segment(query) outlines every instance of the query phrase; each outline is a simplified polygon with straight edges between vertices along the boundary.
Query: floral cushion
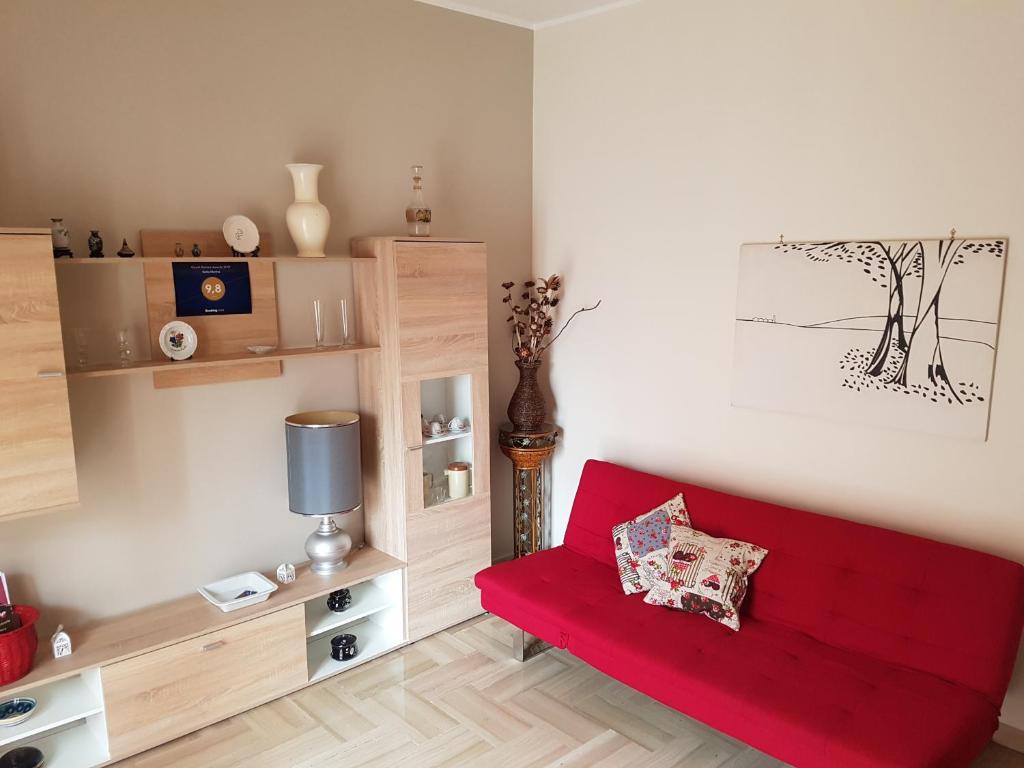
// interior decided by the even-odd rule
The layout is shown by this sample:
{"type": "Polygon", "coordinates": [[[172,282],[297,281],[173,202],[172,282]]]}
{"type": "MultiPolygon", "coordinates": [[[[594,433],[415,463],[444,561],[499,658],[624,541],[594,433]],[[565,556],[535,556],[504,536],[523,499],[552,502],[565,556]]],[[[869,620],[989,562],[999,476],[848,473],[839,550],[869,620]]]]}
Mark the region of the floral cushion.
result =
{"type": "Polygon", "coordinates": [[[680,609],[689,612],[702,614],[734,630],[740,630],[739,610],[747,591],[749,578],[757,569],[768,552],[759,546],[736,540],[712,537],[689,526],[673,525],[671,529],[665,571],[652,586],[645,599],[646,603],[680,609]]]}
{"type": "Polygon", "coordinates": [[[620,579],[626,594],[634,594],[646,591],[665,574],[667,549],[672,525],[690,527],[690,521],[682,494],[678,494],[658,507],[635,518],[631,521],[614,526],[612,531],[620,579]]]}

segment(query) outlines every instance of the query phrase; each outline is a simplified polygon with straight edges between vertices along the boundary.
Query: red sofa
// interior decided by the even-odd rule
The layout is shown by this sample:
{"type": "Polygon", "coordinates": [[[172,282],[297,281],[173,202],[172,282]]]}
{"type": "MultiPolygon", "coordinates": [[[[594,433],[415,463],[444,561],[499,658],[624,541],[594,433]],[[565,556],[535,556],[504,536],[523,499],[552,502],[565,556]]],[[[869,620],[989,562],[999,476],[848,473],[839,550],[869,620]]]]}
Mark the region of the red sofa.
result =
{"type": "Polygon", "coordinates": [[[1024,621],[1024,566],[997,557],[896,532],[738,497],[596,461],[585,465],[562,546],[482,570],[476,577],[484,608],[659,701],[795,766],[829,768],[938,768],[969,765],[991,739],[1014,663],[1024,621]],[[770,553],[753,577],[738,633],[701,616],[644,604],[642,595],[624,595],[617,575],[610,528],[655,507],[682,490],[695,528],[717,536],[729,536],[765,546],[770,553]]]}

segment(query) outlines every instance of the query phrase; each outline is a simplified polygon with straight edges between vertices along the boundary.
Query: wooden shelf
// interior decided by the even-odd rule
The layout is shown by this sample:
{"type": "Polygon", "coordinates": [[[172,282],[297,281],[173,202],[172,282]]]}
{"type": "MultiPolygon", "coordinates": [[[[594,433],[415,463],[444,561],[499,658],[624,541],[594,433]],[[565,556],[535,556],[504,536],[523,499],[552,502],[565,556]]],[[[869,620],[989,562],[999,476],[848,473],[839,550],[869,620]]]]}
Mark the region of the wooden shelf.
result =
{"type": "Polygon", "coordinates": [[[81,266],[111,264],[122,265],[185,262],[200,263],[236,263],[259,262],[312,263],[335,262],[345,262],[350,261],[354,258],[348,254],[336,254],[318,258],[299,257],[295,255],[251,257],[247,256],[235,257],[194,257],[190,256],[176,257],[141,257],[123,258],[112,256],[101,258],[82,257],[69,259],[65,258],[55,259],[54,263],[59,268],[81,266]]]}
{"type": "MultiPolygon", "coordinates": [[[[71,656],[53,660],[48,643],[41,641],[34,669],[18,681],[0,690],[0,697],[7,698],[20,692],[100,666],[106,665],[178,643],[324,596],[331,592],[404,567],[405,563],[370,547],[351,552],[346,569],[327,576],[319,576],[311,572],[307,564],[297,566],[297,581],[283,585],[264,602],[225,614],[197,593],[175,600],[150,606],[135,612],[85,626],[68,628],[74,640],[74,651],[71,656]]],[[[275,573],[267,572],[268,579],[275,580],[275,573]]]]}
{"type": "Polygon", "coordinates": [[[311,357],[344,354],[356,354],[378,350],[380,347],[365,345],[352,345],[348,346],[329,346],[318,348],[309,347],[280,349],[264,354],[257,354],[246,352],[199,359],[195,358],[181,361],[161,360],[139,361],[123,367],[118,364],[108,364],[68,370],[68,378],[87,378],[113,376],[149,371],[178,370],[213,367],[228,364],[232,365],[284,360],[301,357],[311,357]]]}

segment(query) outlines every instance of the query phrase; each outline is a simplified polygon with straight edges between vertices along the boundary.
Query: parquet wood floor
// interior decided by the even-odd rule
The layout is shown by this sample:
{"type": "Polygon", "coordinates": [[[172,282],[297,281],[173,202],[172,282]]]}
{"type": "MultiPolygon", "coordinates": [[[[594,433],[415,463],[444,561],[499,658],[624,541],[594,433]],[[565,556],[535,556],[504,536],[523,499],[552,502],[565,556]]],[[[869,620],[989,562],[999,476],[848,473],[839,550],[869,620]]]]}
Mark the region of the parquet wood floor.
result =
{"type": "MultiPolygon", "coordinates": [[[[464,766],[495,768],[774,768],[784,764],[666,707],[591,668],[561,650],[550,650],[523,664],[511,659],[512,628],[499,618],[485,616],[419,642],[336,677],[117,764],[121,768],[365,768],[464,766]]],[[[1024,768],[1024,755],[992,744],[973,768],[1024,768]]]]}

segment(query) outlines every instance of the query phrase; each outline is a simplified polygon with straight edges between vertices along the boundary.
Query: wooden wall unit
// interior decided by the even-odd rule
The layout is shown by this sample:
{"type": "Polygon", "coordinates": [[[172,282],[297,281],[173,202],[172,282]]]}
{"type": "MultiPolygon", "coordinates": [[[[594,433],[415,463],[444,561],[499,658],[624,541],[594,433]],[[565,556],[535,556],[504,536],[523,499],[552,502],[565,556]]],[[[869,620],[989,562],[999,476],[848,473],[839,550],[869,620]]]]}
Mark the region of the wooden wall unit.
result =
{"type": "Polygon", "coordinates": [[[473,576],[491,563],[486,289],[486,246],[480,242],[423,238],[372,237],[353,240],[352,249],[358,324],[362,343],[380,347],[380,354],[359,360],[360,410],[363,417],[364,485],[367,542],[408,562],[408,622],[411,641],[421,638],[482,613],[473,576]],[[459,392],[454,397],[464,412],[445,415],[470,416],[471,434],[425,441],[420,428],[421,415],[434,416],[423,394],[446,388],[459,392]],[[450,457],[472,463],[472,494],[467,497],[428,505],[424,490],[424,471],[436,476],[450,457]]]}
{"type": "MultiPolygon", "coordinates": [[[[81,768],[127,757],[323,679],[483,612],[473,576],[491,563],[486,287],[486,248],[481,242],[391,237],[355,240],[352,262],[356,301],[356,328],[361,343],[347,351],[358,352],[360,412],[363,432],[364,512],[367,547],[351,553],[347,569],[327,577],[314,576],[303,566],[295,583],[281,586],[266,602],[224,615],[196,594],[88,627],[73,627],[74,654],[55,662],[42,641],[34,670],[0,693],[32,695],[41,701],[39,715],[0,734],[0,746],[35,744],[46,752],[48,768],[81,768]],[[454,460],[472,464],[470,495],[452,500],[441,493],[444,466],[454,460]],[[469,419],[469,429],[424,438],[420,415],[440,412],[469,419]],[[330,637],[347,630],[359,636],[360,655],[340,663],[330,658],[330,637]],[[344,615],[328,612],[322,598],[339,587],[352,587],[353,605],[344,615]],[[430,490],[423,487],[426,472],[438,481],[430,490]]],[[[30,503],[63,504],[77,498],[54,269],[48,231],[0,234],[0,348],[5,360],[0,385],[6,399],[0,429],[0,518],[30,503]]],[[[213,360],[134,363],[130,369],[198,376],[236,362],[236,352],[224,347],[213,360]]],[[[164,283],[173,256],[145,265],[148,291],[159,269],[164,283]]],[[[99,365],[76,372],[82,376],[116,375],[126,370],[99,365]]],[[[280,350],[265,361],[272,364],[307,350],[280,350]]]]}
{"type": "Polygon", "coordinates": [[[306,565],[298,566],[296,582],[280,586],[267,601],[225,614],[196,594],[85,627],[72,628],[75,649],[71,656],[54,661],[43,637],[35,668],[27,676],[0,691],[0,701],[17,695],[37,698],[38,712],[23,724],[0,729],[0,755],[15,746],[34,744],[45,753],[47,768],[90,768],[128,757],[360,665],[405,644],[406,633],[404,618],[404,563],[368,547],[352,552],[347,569],[328,576],[314,575],[306,565]],[[353,659],[339,662],[330,658],[330,637],[343,632],[357,634],[360,653],[353,659]],[[327,593],[343,587],[351,590],[352,604],[343,614],[329,611],[326,604],[327,593]]]}
{"type": "Polygon", "coordinates": [[[44,229],[0,230],[0,399],[4,406],[0,421],[0,520],[77,502],[78,492],[57,292],[50,232],[44,229]]]}

